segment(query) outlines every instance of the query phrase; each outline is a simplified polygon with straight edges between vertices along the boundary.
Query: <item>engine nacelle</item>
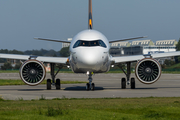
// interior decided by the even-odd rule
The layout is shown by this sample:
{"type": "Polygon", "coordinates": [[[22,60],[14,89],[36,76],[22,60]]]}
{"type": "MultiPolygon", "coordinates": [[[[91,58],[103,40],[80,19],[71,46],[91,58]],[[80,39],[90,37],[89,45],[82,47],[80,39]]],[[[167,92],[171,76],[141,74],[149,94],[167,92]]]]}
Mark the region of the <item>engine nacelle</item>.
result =
{"type": "Polygon", "coordinates": [[[135,74],[139,81],[145,84],[151,84],[155,82],[160,78],[161,74],[161,67],[158,61],[154,59],[150,58],[145,58],[141,60],[137,63],[135,70],[135,74]]]}
{"type": "Polygon", "coordinates": [[[20,69],[20,76],[24,83],[26,83],[28,85],[34,86],[39,84],[44,80],[46,75],[46,71],[44,66],[40,61],[34,60],[27,60],[29,61],[25,61],[22,65],[20,69]]]}

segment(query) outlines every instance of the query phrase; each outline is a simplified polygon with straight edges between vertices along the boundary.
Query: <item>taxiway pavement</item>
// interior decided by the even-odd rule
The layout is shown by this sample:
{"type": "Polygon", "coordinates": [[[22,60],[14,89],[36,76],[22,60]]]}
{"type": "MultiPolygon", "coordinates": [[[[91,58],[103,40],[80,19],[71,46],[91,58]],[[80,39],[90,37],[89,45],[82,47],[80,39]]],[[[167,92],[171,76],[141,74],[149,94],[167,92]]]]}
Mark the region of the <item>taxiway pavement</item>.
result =
{"type": "MultiPolygon", "coordinates": [[[[120,79],[126,75],[122,74],[114,73],[116,74],[97,74],[93,76],[93,81],[95,84],[95,90],[93,91],[86,91],[85,88],[85,83],[79,84],[62,84],[61,86],[62,90],[56,90],[55,87],[52,87],[52,90],[46,90],[46,85],[30,86],[26,85],[8,86],[0,86],[0,97],[1,95],[4,99],[13,100],[23,99],[26,100],[37,99],[41,98],[42,94],[46,99],[61,98],[106,98],[113,97],[111,98],[119,97],[123,98],[142,97],[180,97],[180,75],[178,74],[162,74],[161,77],[156,83],[149,85],[144,84],[140,82],[136,79],[136,89],[130,89],[130,86],[127,86],[127,89],[121,89],[120,79]]],[[[70,81],[87,81],[88,83],[87,78],[89,78],[84,74],[76,74],[60,73],[57,77],[64,81],[66,80],[70,81]]],[[[18,73],[0,73],[0,79],[20,79],[18,73]]],[[[134,74],[130,75],[136,78],[134,74]]],[[[46,78],[50,78],[49,74],[46,78]]]]}

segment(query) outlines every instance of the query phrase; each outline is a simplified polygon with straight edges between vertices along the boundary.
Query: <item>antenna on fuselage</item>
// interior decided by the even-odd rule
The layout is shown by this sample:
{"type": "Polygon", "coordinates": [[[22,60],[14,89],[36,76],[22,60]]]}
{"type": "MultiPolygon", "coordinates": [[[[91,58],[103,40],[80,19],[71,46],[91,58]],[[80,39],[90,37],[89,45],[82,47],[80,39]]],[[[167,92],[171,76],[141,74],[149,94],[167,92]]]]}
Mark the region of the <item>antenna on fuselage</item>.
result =
{"type": "Polygon", "coordinates": [[[92,18],[92,0],[89,0],[89,16],[88,23],[89,21],[88,29],[92,29],[93,27],[92,23],[93,25],[92,18]]]}

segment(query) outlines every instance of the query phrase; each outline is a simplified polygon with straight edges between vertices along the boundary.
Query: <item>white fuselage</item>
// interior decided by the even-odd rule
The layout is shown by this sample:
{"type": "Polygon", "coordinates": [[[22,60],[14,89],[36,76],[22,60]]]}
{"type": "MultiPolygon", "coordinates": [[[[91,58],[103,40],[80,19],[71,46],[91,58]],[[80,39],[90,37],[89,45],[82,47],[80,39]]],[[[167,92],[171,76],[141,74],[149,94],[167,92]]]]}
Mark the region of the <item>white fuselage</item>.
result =
{"type": "Polygon", "coordinates": [[[111,62],[110,59],[109,51],[110,47],[109,42],[105,36],[101,33],[95,30],[84,30],[76,35],[73,39],[70,45],[70,65],[72,69],[75,73],[84,73],[89,72],[100,73],[109,71],[111,62]]]}

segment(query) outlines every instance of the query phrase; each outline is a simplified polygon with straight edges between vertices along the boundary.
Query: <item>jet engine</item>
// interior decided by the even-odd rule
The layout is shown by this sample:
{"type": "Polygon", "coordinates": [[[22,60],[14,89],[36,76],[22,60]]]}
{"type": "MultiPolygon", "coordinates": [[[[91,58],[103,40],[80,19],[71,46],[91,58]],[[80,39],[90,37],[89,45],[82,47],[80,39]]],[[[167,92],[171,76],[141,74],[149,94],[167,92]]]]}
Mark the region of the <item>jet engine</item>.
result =
{"type": "Polygon", "coordinates": [[[29,61],[25,61],[22,65],[20,69],[20,76],[24,83],[26,83],[28,85],[34,86],[39,84],[44,80],[46,75],[46,71],[44,66],[40,61],[34,60],[27,60],[29,61]]]}
{"type": "Polygon", "coordinates": [[[151,84],[157,81],[161,75],[161,67],[158,61],[154,59],[150,58],[145,58],[141,60],[137,63],[135,70],[135,74],[139,81],[145,84],[151,84]]]}

